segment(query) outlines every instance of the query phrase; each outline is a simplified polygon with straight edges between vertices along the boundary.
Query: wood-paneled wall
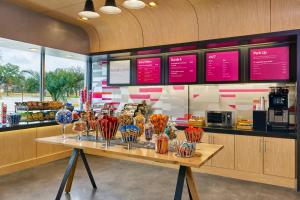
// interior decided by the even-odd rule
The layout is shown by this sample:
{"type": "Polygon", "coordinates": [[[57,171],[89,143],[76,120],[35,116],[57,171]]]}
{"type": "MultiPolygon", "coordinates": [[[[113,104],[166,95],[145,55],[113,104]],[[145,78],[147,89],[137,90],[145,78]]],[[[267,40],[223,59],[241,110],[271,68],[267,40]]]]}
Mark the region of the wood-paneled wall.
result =
{"type": "MultiPolygon", "coordinates": [[[[42,13],[80,26],[89,34],[90,42],[90,51],[94,52],[132,48],[187,42],[210,39],[253,34],[264,33],[275,31],[287,30],[300,28],[300,0],[189,0],[156,0],[158,6],[154,8],[149,7],[139,10],[130,10],[126,9],[121,6],[123,0],[117,0],[117,3],[122,10],[121,14],[116,16],[101,14],[100,18],[94,19],[87,22],[82,22],[78,20],[78,12],[83,9],[84,1],[77,0],[75,1],[68,0],[61,4],[61,0],[42,1],[38,0],[27,0],[26,2],[21,0],[6,0],[30,8],[34,10],[38,10],[42,13]]],[[[96,10],[104,4],[104,0],[94,0],[96,10]]],[[[151,0],[143,0],[147,3],[151,0]]]]}

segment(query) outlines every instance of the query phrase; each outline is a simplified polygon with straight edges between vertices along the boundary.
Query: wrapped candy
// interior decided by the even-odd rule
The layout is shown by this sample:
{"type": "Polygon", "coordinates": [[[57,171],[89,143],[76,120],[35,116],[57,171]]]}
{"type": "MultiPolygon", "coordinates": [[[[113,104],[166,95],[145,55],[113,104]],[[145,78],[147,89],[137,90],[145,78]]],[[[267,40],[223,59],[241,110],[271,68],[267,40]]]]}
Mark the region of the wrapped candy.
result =
{"type": "Polygon", "coordinates": [[[150,122],[153,124],[154,128],[155,134],[162,134],[164,131],[167,125],[169,118],[167,115],[159,114],[152,114],[150,117],[150,122]]]}
{"type": "Polygon", "coordinates": [[[175,148],[177,153],[176,155],[180,157],[187,158],[193,157],[195,153],[196,149],[196,143],[185,142],[181,143],[183,142],[178,142],[175,144],[175,148]]]}
{"type": "Polygon", "coordinates": [[[185,129],[185,135],[188,142],[200,142],[201,140],[201,138],[203,130],[202,128],[198,128],[190,126],[189,127],[185,129]]]}
{"type": "Polygon", "coordinates": [[[169,137],[169,140],[173,140],[177,138],[176,131],[177,130],[175,126],[176,126],[176,123],[171,122],[169,123],[168,124],[165,130],[165,134],[169,137]]]}
{"type": "Polygon", "coordinates": [[[137,115],[134,119],[135,123],[135,124],[139,129],[138,135],[139,137],[144,134],[145,130],[145,117],[140,113],[138,114],[137,115]]]}
{"type": "Polygon", "coordinates": [[[133,123],[133,119],[130,115],[124,114],[123,114],[119,116],[119,122],[120,126],[129,125],[131,125],[133,123]]]}
{"type": "Polygon", "coordinates": [[[72,131],[79,134],[79,139],[81,139],[83,133],[86,131],[87,127],[87,123],[84,121],[80,119],[80,120],[73,123],[72,131]]]}
{"type": "Polygon", "coordinates": [[[102,137],[106,140],[110,140],[114,138],[117,131],[118,125],[118,118],[109,116],[104,116],[103,118],[98,121],[102,137]]]}
{"type": "Polygon", "coordinates": [[[125,125],[127,126],[122,126],[120,129],[120,130],[122,137],[122,141],[126,143],[129,142],[137,142],[138,135],[139,129],[137,126],[131,125],[125,125]]]}
{"type": "Polygon", "coordinates": [[[65,129],[66,125],[72,123],[73,119],[72,112],[68,110],[65,108],[61,109],[60,109],[56,114],[55,118],[56,122],[62,126],[62,136],[65,140],[66,136],[65,133],[65,129]]]}
{"type": "Polygon", "coordinates": [[[158,137],[157,135],[155,147],[155,151],[160,154],[164,154],[168,153],[168,137],[164,135],[159,135],[158,137]]]}

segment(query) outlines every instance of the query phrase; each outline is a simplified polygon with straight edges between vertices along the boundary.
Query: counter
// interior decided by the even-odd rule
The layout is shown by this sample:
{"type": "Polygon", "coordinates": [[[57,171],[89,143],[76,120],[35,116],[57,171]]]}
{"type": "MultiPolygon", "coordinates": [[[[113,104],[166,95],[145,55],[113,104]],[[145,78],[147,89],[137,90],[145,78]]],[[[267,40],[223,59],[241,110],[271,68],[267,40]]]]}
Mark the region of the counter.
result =
{"type": "MultiPolygon", "coordinates": [[[[206,132],[221,133],[226,134],[243,135],[254,136],[271,137],[280,138],[297,139],[297,134],[295,129],[291,130],[287,131],[289,132],[271,131],[273,132],[266,131],[262,131],[246,130],[242,130],[234,128],[228,128],[210,127],[203,127],[203,130],[206,132]]],[[[184,130],[189,125],[185,124],[181,124],[177,126],[176,126],[178,130],[184,130]]]]}
{"type": "Polygon", "coordinates": [[[33,128],[43,127],[47,126],[58,125],[55,121],[48,121],[46,122],[28,122],[30,123],[25,122],[21,122],[20,124],[13,126],[7,125],[9,124],[4,125],[0,125],[0,132],[10,131],[26,129],[33,128]]]}

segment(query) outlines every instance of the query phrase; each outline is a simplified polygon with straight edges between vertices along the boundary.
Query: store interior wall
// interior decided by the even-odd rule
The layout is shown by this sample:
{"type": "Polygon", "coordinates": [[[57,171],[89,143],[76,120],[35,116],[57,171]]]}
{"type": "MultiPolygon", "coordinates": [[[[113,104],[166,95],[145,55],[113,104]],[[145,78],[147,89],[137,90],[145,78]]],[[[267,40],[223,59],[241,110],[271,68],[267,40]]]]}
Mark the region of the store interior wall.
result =
{"type": "Polygon", "coordinates": [[[0,37],[9,39],[16,40],[47,47],[84,54],[89,53],[89,38],[87,33],[81,28],[77,26],[64,22],[58,20],[50,17],[27,9],[4,1],[0,1],[0,37]]]}

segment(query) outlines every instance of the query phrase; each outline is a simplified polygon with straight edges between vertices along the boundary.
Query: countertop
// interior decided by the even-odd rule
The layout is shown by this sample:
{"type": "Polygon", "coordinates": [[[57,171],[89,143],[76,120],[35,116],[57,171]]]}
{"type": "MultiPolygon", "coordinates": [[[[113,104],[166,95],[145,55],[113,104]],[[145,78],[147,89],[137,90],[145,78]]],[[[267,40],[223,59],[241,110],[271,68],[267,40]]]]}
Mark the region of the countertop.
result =
{"type": "MultiPolygon", "coordinates": [[[[273,131],[262,131],[246,130],[242,130],[234,128],[229,128],[211,127],[202,127],[205,132],[219,133],[228,134],[243,135],[254,136],[273,137],[280,138],[297,139],[297,134],[295,129],[291,130],[287,131],[289,132],[273,131]]],[[[175,127],[179,130],[183,130],[189,126],[182,124],[175,127]]]]}

